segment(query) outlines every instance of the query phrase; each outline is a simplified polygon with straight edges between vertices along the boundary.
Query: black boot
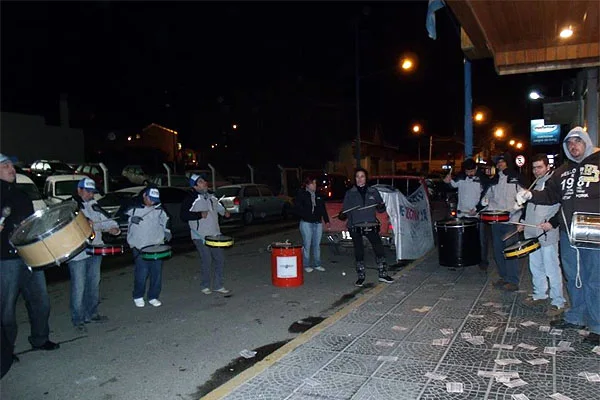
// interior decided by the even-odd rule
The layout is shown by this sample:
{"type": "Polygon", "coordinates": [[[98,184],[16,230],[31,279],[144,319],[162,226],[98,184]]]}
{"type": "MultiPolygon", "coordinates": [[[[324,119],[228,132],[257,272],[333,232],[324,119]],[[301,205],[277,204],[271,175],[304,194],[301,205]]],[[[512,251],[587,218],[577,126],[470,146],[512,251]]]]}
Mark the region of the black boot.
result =
{"type": "Polygon", "coordinates": [[[387,265],[384,258],[378,258],[377,261],[378,267],[379,281],[390,284],[388,283],[393,283],[394,279],[390,277],[387,273],[387,265]]]}
{"type": "Polygon", "coordinates": [[[359,287],[363,287],[366,275],[365,274],[365,266],[364,261],[357,261],[356,264],[356,270],[358,279],[355,283],[355,286],[359,287]]]}

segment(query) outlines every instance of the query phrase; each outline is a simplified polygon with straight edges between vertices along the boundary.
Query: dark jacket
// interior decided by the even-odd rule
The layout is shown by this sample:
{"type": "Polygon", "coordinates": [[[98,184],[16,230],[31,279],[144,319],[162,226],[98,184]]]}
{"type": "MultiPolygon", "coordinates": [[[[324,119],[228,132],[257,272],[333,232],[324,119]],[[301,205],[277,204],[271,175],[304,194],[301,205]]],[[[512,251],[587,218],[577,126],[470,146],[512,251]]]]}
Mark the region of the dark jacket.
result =
{"type": "Polygon", "coordinates": [[[366,207],[362,210],[356,209],[347,213],[348,220],[347,224],[348,228],[352,228],[358,223],[366,222],[371,223],[379,222],[376,216],[376,212],[381,213],[385,212],[385,205],[381,196],[378,190],[372,187],[367,187],[364,198],[356,186],[354,186],[346,192],[343,203],[343,210],[348,210],[355,207],[361,208],[366,207]]]}
{"type": "Polygon", "coordinates": [[[15,183],[9,183],[0,179],[0,211],[7,206],[11,208],[11,214],[4,220],[4,228],[0,234],[0,259],[13,259],[19,257],[15,249],[9,242],[10,237],[17,226],[34,212],[33,203],[26,193],[19,189],[15,183]]]}
{"type": "Polygon", "coordinates": [[[310,192],[304,189],[299,190],[295,199],[295,212],[302,221],[313,223],[319,223],[323,221],[329,224],[329,217],[327,213],[323,197],[316,193],[315,196],[315,206],[313,210],[310,192]]]}

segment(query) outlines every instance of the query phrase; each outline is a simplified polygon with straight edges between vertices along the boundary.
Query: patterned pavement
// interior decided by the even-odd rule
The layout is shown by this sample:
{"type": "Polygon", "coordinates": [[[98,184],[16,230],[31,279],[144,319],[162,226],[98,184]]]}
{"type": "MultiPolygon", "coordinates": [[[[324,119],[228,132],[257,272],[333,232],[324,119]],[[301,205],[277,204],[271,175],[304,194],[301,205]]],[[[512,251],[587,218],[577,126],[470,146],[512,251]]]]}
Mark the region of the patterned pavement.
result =
{"type": "Polygon", "coordinates": [[[473,267],[452,270],[439,266],[437,252],[433,252],[402,272],[395,283],[380,290],[356,307],[350,306],[344,316],[320,331],[277,361],[224,396],[227,400],[286,399],[293,400],[338,399],[374,400],[399,399],[600,399],[600,351],[581,341],[586,331],[550,330],[545,306],[528,307],[523,302],[531,288],[530,276],[523,259],[521,291],[508,293],[494,289],[491,284],[497,278],[494,272],[486,274],[473,267]]]}

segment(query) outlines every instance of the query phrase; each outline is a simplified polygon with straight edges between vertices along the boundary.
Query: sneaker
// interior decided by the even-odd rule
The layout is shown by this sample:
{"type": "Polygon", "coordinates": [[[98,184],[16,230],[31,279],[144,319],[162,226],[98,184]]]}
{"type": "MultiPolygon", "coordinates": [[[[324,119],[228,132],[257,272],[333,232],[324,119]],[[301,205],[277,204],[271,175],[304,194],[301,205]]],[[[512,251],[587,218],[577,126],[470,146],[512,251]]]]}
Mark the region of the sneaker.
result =
{"type": "Polygon", "coordinates": [[[585,326],[576,324],[570,323],[561,318],[561,319],[550,321],[550,326],[554,328],[561,329],[573,329],[578,330],[585,329],[585,326]]]}
{"type": "Polygon", "coordinates": [[[320,266],[318,266],[314,268],[316,270],[321,272],[325,272],[326,271],[324,267],[320,266]]]}
{"type": "Polygon", "coordinates": [[[313,271],[313,268],[309,267],[306,267],[304,268],[305,272],[309,273],[313,271]]]}
{"type": "Polygon", "coordinates": [[[84,334],[88,332],[87,329],[87,328],[83,322],[82,324],[76,325],[74,327],[76,332],[80,334],[84,334]]]}
{"type": "Polygon", "coordinates": [[[564,312],[564,307],[560,307],[553,305],[551,305],[548,310],[547,309],[546,315],[550,317],[557,317],[563,314],[564,312]]]}
{"type": "Polygon", "coordinates": [[[366,278],[360,278],[355,282],[355,286],[358,287],[363,287],[363,286],[365,279],[366,278]]]}
{"type": "Polygon", "coordinates": [[[133,299],[135,306],[140,308],[145,306],[145,303],[144,298],[135,298],[137,299],[133,299]]]}
{"type": "Polygon", "coordinates": [[[600,335],[596,333],[591,332],[588,336],[583,339],[583,342],[586,343],[591,344],[596,346],[600,345],[600,335]]]}
{"type": "Polygon", "coordinates": [[[545,305],[548,299],[547,298],[541,299],[533,299],[533,297],[526,297],[528,298],[524,299],[523,303],[529,306],[538,306],[545,305]]]}
{"type": "Polygon", "coordinates": [[[208,295],[212,293],[211,289],[209,288],[205,288],[201,290],[202,293],[206,295],[208,295]]]}
{"type": "Polygon", "coordinates": [[[223,287],[219,289],[217,289],[214,291],[222,294],[226,294],[230,293],[230,290],[227,289],[223,287]]]}
{"type": "Polygon", "coordinates": [[[514,292],[518,290],[519,288],[517,284],[511,283],[506,283],[500,288],[503,290],[509,292],[514,292]]]}
{"type": "Polygon", "coordinates": [[[150,301],[149,299],[149,304],[150,304],[155,307],[159,307],[163,304],[162,303],[160,300],[156,299],[151,299],[150,301]]]}
{"type": "Polygon", "coordinates": [[[55,343],[49,340],[48,339],[45,343],[39,346],[33,346],[31,347],[35,350],[44,350],[49,351],[58,349],[61,346],[57,343],[55,343]]]}
{"type": "Polygon", "coordinates": [[[97,314],[90,319],[91,320],[86,322],[88,322],[103,323],[108,321],[110,319],[106,316],[97,314]]]}
{"type": "Polygon", "coordinates": [[[493,285],[494,287],[499,288],[503,287],[507,282],[502,279],[500,279],[493,283],[493,285]]]}
{"type": "Polygon", "coordinates": [[[394,279],[387,275],[383,276],[381,276],[378,278],[379,282],[382,282],[390,284],[394,282],[394,279]]]}

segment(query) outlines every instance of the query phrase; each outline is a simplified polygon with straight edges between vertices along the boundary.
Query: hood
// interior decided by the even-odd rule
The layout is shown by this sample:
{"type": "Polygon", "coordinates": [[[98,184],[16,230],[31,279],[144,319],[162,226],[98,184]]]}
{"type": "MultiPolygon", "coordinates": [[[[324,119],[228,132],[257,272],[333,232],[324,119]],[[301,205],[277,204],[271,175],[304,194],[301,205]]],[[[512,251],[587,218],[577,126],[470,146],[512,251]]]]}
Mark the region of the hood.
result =
{"type": "Polygon", "coordinates": [[[596,150],[593,145],[592,141],[587,132],[583,130],[584,129],[578,126],[570,130],[566,136],[563,141],[563,149],[566,155],[570,160],[578,163],[592,154],[596,150]],[[571,156],[570,152],[568,151],[567,140],[573,137],[578,137],[582,139],[585,144],[585,148],[584,155],[577,159],[571,156]]]}

